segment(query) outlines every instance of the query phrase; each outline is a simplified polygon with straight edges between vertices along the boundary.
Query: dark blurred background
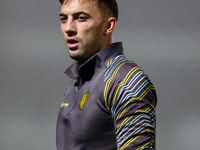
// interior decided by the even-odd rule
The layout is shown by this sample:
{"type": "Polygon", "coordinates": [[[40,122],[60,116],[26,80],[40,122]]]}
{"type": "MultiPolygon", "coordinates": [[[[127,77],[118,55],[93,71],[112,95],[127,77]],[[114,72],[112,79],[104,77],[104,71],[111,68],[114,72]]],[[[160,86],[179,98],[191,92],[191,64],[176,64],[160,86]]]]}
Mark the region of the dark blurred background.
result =
{"type": "MultiPolygon", "coordinates": [[[[59,15],[60,9],[60,5],[57,0],[45,0],[41,1],[25,0],[2,0],[0,3],[0,150],[56,150],[55,139],[56,119],[69,79],[64,72],[73,61],[68,57],[68,53],[60,29],[59,15]]],[[[200,145],[200,87],[199,83],[200,71],[200,0],[169,0],[165,1],[155,0],[118,0],[120,15],[118,25],[114,32],[113,41],[122,41],[125,49],[125,54],[144,69],[149,75],[156,87],[158,96],[157,113],[157,150],[190,150],[199,149],[200,145]]]]}

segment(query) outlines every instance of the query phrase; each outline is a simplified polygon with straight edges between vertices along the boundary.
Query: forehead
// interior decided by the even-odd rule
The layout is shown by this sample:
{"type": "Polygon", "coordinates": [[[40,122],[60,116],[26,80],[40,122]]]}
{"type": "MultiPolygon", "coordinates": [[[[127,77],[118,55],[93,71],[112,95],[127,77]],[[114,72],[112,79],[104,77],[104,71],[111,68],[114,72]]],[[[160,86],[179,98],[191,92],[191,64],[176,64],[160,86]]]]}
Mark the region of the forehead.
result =
{"type": "Polygon", "coordinates": [[[86,3],[93,5],[96,5],[97,3],[96,4],[97,0],[64,0],[63,5],[69,5],[71,3],[83,4],[86,3]]]}
{"type": "Polygon", "coordinates": [[[93,13],[100,12],[96,4],[96,0],[65,0],[63,4],[62,5],[61,9],[61,13],[75,13],[79,11],[83,11],[90,14],[91,13],[93,13]]]}

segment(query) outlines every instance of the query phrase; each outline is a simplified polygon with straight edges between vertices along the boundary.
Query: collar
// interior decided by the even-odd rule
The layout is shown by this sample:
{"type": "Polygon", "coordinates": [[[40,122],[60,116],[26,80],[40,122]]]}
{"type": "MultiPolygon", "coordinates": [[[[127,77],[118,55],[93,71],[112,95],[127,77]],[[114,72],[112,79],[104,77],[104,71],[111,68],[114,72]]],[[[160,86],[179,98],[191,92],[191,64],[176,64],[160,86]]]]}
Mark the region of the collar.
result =
{"type": "Polygon", "coordinates": [[[65,72],[65,74],[69,76],[69,77],[73,79],[78,79],[76,78],[81,77],[87,80],[90,80],[94,74],[94,73],[98,71],[102,66],[103,65],[106,67],[112,59],[119,55],[123,55],[123,51],[122,44],[121,42],[116,42],[118,43],[113,43],[104,48],[95,54],[86,61],[86,62],[79,66],[76,60],[65,72]]]}

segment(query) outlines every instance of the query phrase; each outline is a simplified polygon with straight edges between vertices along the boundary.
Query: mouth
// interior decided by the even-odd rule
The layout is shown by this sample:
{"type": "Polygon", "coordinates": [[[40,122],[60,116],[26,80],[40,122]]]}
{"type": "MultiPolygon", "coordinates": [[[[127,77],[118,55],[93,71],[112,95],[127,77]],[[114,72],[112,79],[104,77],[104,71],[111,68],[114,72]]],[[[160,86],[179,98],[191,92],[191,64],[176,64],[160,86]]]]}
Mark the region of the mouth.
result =
{"type": "Polygon", "coordinates": [[[72,38],[68,38],[67,41],[67,45],[69,49],[74,49],[78,47],[79,42],[76,40],[72,38]]]}

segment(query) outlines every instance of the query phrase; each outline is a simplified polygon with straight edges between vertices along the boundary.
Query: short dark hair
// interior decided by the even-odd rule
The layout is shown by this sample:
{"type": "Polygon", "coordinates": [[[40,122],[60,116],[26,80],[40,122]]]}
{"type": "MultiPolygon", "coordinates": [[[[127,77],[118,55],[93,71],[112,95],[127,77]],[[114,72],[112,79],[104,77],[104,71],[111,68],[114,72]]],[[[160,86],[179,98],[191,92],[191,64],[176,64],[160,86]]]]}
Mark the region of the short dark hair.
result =
{"type": "MultiPolygon", "coordinates": [[[[99,9],[100,9],[101,12],[105,14],[106,12],[106,15],[110,13],[112,17],[114,17],[117,21],[118,19],[118,5],[116,1],[117,0],[94,0],[92,1],[96,1],[97,4],[99,9]]],[[[59,0],[59,1],[62,5],[66,0],[59,0]]]]}

